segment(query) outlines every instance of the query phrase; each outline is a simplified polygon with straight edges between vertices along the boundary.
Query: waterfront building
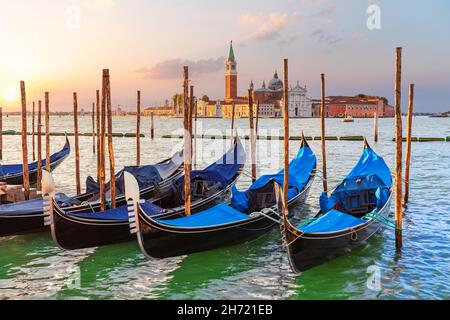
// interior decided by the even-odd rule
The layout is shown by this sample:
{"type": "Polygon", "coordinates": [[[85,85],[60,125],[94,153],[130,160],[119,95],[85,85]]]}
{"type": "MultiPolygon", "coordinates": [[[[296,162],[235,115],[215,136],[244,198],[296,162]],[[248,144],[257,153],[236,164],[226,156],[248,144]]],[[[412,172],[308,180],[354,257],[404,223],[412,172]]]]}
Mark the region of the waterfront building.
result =
{"type": "MultiPolygon", "coordinates": [[[[387,99],[383,97],[373,96],[369,96],[362,94],[354,96],[329,96],[325,98],[325,117],[340,118],[347,116],[351,116],[354,118],[372,118],[376,112],[379,117],[394,117],[394,107],[389,104],[387,99]]],[[[313,117],[320,117],[321,99],[314,99],[312,103],[311,113],[313,117]]]]}
{"type": "Polygon", "coordinates": [[[302,87],[297,80],[297,85],[289,90],[289,116],[293,118],[302,117],[313,117],[312,110],[312,99],[307,96],[307,91],[306,86],[302,87]]]}
{"type": "Polygon", "coordinates": [[[154,115],[155,116],[173,116],[173,108],[170,106],[161,106],[159,107],[149,107],[145,108],[143,112],[144,116],[150,116],[152,112],[154,115]]]}

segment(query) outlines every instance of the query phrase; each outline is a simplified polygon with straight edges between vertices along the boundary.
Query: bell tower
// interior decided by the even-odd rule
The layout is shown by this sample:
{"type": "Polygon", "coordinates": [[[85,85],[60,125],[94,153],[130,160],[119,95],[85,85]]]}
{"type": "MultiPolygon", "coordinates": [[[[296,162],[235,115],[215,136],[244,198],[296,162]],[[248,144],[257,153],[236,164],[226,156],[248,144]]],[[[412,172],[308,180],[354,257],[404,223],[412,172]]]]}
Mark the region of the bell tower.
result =
{"type": "Polygon", "coordinates": [[[227,58],[226,65],[225,81],[226,85],[225,100],[233,100],[237,98],[237,63],[234,54],[233,45],[232,41],[231,41],[228,59],[227,58]]]}

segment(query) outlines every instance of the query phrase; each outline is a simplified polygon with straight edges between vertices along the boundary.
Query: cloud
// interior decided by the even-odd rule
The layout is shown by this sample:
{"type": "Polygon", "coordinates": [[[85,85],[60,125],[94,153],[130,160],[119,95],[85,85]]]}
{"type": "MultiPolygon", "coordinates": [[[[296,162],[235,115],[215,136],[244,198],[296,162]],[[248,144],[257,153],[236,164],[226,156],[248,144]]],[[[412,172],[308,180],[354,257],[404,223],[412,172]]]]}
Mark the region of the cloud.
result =
{"type": "Polygon", "coordinates": [[[134,71],[135,73],[140,75],[141,78],[146,79],[173,79],[182,78],[183,66],[189,66],[190,74],[194,74],[198,75],[212,73],[223,69],[224,65],[225,57],[222,56],[216,59],[211,58],[209,59],[204,59],[195,61],[191,60],[175,59],[166,60],[158,63],[150,68],[141,68],[134,71]]]}
{"type": "Polygon", "coordinates": [[[244,14],[240,16],[240,22],[242,25],[255,27],[256,29],[243,41],[242,45],[245,45],[251,42],[263,41],[272,40],[278,40],[282,38],[282,34],[285,30],[290,22],[298,22],[301,17],[298,12],[294,12],[290,14],[275,12],[271,12],[267,14],[244,14]]]}
{"type": "Polygon", "coordinates": [[[312,37],[318,41],[318,42],[327,44],[328,45],[332,45],[337,43],[341,41],[343,39],[337,36],[328,34],[327,34],[324,29],[320,28],[319,29],[315,29],[311,34],[312,37]]]}

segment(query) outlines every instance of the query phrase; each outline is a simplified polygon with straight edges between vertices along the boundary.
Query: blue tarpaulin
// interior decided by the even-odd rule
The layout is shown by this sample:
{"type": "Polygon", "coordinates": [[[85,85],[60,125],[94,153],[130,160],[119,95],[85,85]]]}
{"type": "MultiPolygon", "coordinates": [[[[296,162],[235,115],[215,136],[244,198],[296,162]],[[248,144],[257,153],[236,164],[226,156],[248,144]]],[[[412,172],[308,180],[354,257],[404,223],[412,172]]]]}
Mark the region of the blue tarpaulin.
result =
{"type": "MultiPolygon", "coordinates": [[[[169,177],[179,168],[179,166],[183,161],[183,152],[178,152],[172,156],[172,158],[165,162],[153,165],[135,166],[127,166],[116,174],[116,194],[120,195],[124,193],[124,179],[123,172],[130,172],[137,180],[140,189],[144,189],[169,177]]],[[[100,188],[99,183],[89,176],[86,181],[86,193],[98,193],[100,188]]],[[[109,192],[110,188],[110,184],[108,181],[105,192],[109,192]]]]}
{"type": "Polygon", "coordinates": [[[238,211],[223,203],[201,212],[191,216],[170,220],[157,220],[159,223],[172,226],[183,227],[205,227],[218,225],[230,223],[244,220],[249,219],[249,216],[238,211]]]}
{"type": "MultiPolygon", "coordinates": [[[[312,172],[316,165],[316,157],[309,146],[306,146],[300,149],[296,157],[289,163],[289,183],[288,198],[291,199],[301,192],[309,179],[312,172]]],[[[249,199],[252,195],[252,192],[256,191],[265,187],[269,184],[275,181],[282,185],[284,180],[284,169],[276,174],[263,175],[252,184],[248,190],[243,192],[234,187],[232,190],[233,194],[231,201],[232,206],[239,210],[244,211],[249,209],[249,199]]]]}
{"type": "MultiPolygon", "coordinates": [[[[8,175],[18,174],[23,172],[23,164],[6,164],[4,165],[0,165],[0,177],[8,175]]],[[[50,164],[58,160],[67,156],[70,152],[70,145],[66,140],[66,143],[60,151],[55,153],[50,156],[50,164]]],[[[38,165],[38,161],[36,161],[28,164],[28,170],[31,171],[36,170],[38,165]]],[[[42,168],[46,168],[46,159],[42,159],[41,164],[42,168]]]]}
{"type": "Polygon", "coordinates": [[[383,158],[373,151],[373,149],[369,147],[366,147],[359,161],[352,170],[347,176],[346,179],[365,177],[375,175],[379,177],[383,181],[386,186],[390,188],[392,185],[392,180],[391,173],[383,158]]]}
{"type": "MultiPolygon", "coordinates": [[[[197,180],[212,181],[218,182],[224,187],[229,184],[236,175],[241,168],[245,163],[245,158],[246,156],[245,151],[239,139],[236,139],[235,142],[234,147],[230,150],[214,163],[210,165],[203,170],[197,170],[191,171],[191,181],[197,180]]],[[[178,179],[174,185],[174,189],[177,190],[178,187],[184,184],[184,175],[178,179]]]]}
{"type": "Polygon", "coordinates": [[[330,210],[326,215],[322,216],[313,222],[305,226],[301,227],[301,231],[309,233],[320,232],[333,232],[353,227],[362,223],[367,222],[355,217],[337,210],[330,210]]]}
{"type": "Polygon", "coordinates": [[[321,211],[325,213],[317,220],[305,226],[298,227],[304,232],[332,232],[350,228],[366,221],[364,221],[350,214],[335,209],[337,208],[349,213],[356,212],[361,216],[361,210],[372,208],[379,209],[388,201],[392,184],[392,180],[390,171],[383,158],[376,154],[370,147],[366,147],[359,161],[338,187],[332,193],[329,197],[324,193],[320,196],[320,203],[321,211]]]}

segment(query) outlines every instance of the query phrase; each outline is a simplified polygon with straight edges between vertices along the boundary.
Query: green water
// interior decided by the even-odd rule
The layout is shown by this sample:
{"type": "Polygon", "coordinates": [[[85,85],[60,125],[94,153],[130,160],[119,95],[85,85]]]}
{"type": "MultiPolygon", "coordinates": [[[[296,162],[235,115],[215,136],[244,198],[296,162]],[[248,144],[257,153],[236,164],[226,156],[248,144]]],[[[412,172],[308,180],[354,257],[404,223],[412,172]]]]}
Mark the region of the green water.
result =
{"type": "MultiPolygon", "coordinates": [[[[142,256],[134,242],[83,250],[64,252],[55,246],[49,234],[38,234],[0,238],[0,299],[269,299],[450,299],[449,279],[450,275],[450,200],[450,143],[413,143],[413,164],[411,170],[411,200],[404,212],[404,248],[400,254],[395,251],[393,230],[385,229],[374,237],[369,243],[343,256],[296,276],[291,272],[277,229],[253,242],[186,256],[162,260],[149,260],[142,256]],[[367,268],[378,268],[380,276],[380,286],[375,288],[367,285],[371,275],[367,268]]],[[[338,182],[355,164],[362,150],[362,142],[341,142],[330,141],[327,145],[330,185],[338,182]]],[[[273,172],[281,166],[281,146],[274,141],[257,143],[260,153],[258,164],[258,174],[273,172]]],[[[170,154],[179,141],[143,138],[143,163],[153,163],[170,154]]],[[[417,136],[450,136],[450,122],[446,119],[415,118],[414,129],[417,136]]],[[[393,119],[380,119],[380,142],[373,148],[393,167],[393,119]]],[[[372,120],[357,120],[352,124],[345,124],[331,119],[327,121],[327,130],[342,135],[366,134],[371,131],[372,120]]],[[[54,174],[59,190],[73,195],[74,160],[72,154],[54,174]]],[[[115,142],[117,166],[134,163],[134,139],[119,138],[115,142]]],[[[95,175],[95,157],[92,153],[91,138],[81,137],[82,181],[88,174],[95,175]]],[[[297,214],[300,221],[311,217],[317,209],[322,181],[316,179],[305,208],[297,214]]],[[[291,121],[291,132],[305,131],[305,135],[320,135],[319,121],[315,119],[301,119],[291,121]]],[[[20,151],[12,146],[17,145],[19,137],[7,136],[4,151],[6,163],[20,162],[20,151]]],[[[181,120],[156,119],[157,135],[168,134],[180,127],[181,120]]],[[[218,157],[229,142],[217,144],[202,156],[201,163],[205,165],[218,157]]],[[[114,124],[116,131],[133,132],[134,118],[116,118],[114,124]]],[[[202,122],[203,128],[226,129],[230,123],[220,119],[208,119],[202,122]]],[[[71,118],[56,118],[52,119],[53,130],[63,131],[71,127],[71,118]]],[[[262,120],[259,128],[276,130],[282,126],[280,120],[262,120]]],[[[18,129],[18,120],[10,116],[4,125],[4,129],[18,129]]],[[[52,150],[57,150],[64,143],[61,137],[52,138],[52,150]]],[[[89,131],[90,118],[81,118],[81,130],[89,131]]],[[[311,141],[311,146],[320,159],[320,144],[311,141]]],[[[243,176],[238,185],[242,188],[249,185],[249,179],[243,176]]],[[[247,120],[241,119],[236,122],[240,128],[246,128],[247,120]]],[[[291,155],[298,149],[298,142],[291,143],[291,155]]],[[[148,125],[148,119],[144,119],[143,124],[148,125]]]]}

